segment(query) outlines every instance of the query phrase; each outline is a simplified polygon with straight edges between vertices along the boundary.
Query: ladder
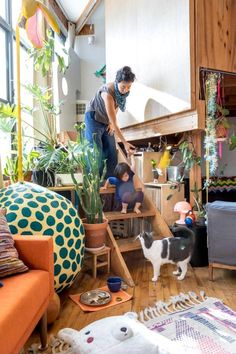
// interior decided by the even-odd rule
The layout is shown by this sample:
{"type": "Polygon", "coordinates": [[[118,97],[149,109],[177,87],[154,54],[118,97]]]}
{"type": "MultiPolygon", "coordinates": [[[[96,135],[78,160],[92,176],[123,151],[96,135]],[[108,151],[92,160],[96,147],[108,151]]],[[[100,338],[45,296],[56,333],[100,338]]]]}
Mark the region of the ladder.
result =
{"type": "MultiPolygon", "coordinates": [[[[106,243],[111,249],[111,267],[115,274],[119,275],[128,285],[133,287],[135,285],[129,270],[125,262],[123,255],[124,253],[139,250],[141,249],[141,245],[139,240],[134,240],[137,235],[133,235],[133,237],[116,239],[113,234],[111,228],[108,223],[107,234],[107,238],[106,243]]],[[[141,207],[141,213],[137,214],[133,212],[127,212],[127,214],[123,214],[119,212],[115,211],[104,212],[105,217],[108,219],[108,222],[116,220],[120,220],[142,218],[144,221],[147,217],[150,223],[150,227],[155,234],[157,239],[161,239],[164,237],[171,236],[172,234],[168,226],[155,206],[149,197],[147,191],[146,193],[144,188],[144,200],[141,207]]],[[[126,158],[118,146],[118,158],[120,162],[128,162],[126,158]]],[[[134,183],[136,188],[144,186],[142,182],[136,174],[134,177],[134,183]]],[[[113,187],[106,190],[101,190],[101,194],[108,193],[115,193],[115,188],[113,187]]]]}

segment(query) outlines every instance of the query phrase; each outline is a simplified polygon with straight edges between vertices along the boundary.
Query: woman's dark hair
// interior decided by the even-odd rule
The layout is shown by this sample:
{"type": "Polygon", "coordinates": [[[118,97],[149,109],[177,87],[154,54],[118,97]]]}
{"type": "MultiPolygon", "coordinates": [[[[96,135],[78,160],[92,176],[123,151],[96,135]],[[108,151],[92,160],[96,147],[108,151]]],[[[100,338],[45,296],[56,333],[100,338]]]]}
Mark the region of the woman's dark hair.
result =
{"type": "Polygon", "coordinates": [[[116,79],[115,79],[118,83],[122,81],[129,82],[134,82],[135,78],[135,74],[132,72],[130,67],[129,66],[125,66],[121,68],[121,69],[117,71],[116,75],[116,79]]]}
{"type": "Polygon", "coordinates": [[[131,170],[130,166],[126,163],[118,163],[116,167],[115,168],[114,172],[114,176],[119,179],[121,179],[125,172],[126,173],[131,174],[131,170]]]}

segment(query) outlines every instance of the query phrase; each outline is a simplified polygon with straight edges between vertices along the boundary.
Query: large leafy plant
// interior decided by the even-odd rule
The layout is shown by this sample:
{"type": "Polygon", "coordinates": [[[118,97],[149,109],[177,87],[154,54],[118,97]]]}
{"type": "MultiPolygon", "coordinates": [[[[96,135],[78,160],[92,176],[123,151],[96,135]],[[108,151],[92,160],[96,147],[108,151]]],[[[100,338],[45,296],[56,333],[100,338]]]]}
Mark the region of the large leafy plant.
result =
{"type": "Polygon", "coordinates": [[[106,171],[106,167],[104,167],[103,172],[101,177],[99,170],[100,153],[95,142],[91,145],[84,137],[84,126],[82,123],[78,128],[78,137],[77,142],[74,146],[70,146],[71,150],[71,156],[74,161],[79,167],[82,173],[83,183],[81,184],[77,182],[74,172],[71,173],[73,182],[75,186],[76,191],[79,197],[81,205],[85,213],[87,223],[92,224],[99,223],[103,223],[103,205],[101,199],[100,192],[100,188],[101,184],[104,179],[106,171]]]}
{"type": "MultiPolygon", "coordinates": [[[[42,75],[45,77],[47,74],[51,69],[51,65],[53,61],[55,56],[56,59],[58,64],[59,70],[61,72],[64,74],[66,70],[66,65],[64,57],[55,51],[55,44],[54,39],[52,33],[52,31],[48,30],[47,31],[47,40],[44,40],[44,46],[41,48],[33,48],[29,50],[29,57],[33,59],[34,65],[34,69],[37,71],[41,71],[42,75]]],[[[63,47],[63,51],[66,56],[67,56],[67,52],[63,47]]]]}
{"type": "MultiPolygon", "coordinates": [[[[22,123],[30,126],[38,133],[37,138],[32,138],[38,141],[39,146],[35,155],[33,163],[35,169],[46,171],[51,170],[56,171],[57,169],[65,159],[65,155],[67,152],[59,142],[57,137],[56,126],[56,118],[60,111],[60,102],[59,106],[55,106],[52,102],[52,92],[51,88],[43,88],[37,85],[25,85],[25,87],[31,94],[34,99],[34,107],[32,108],[21,105],[21,110],[33,115],[35,111],[40,110],[43,121],[42,129],[38,129],[34,126],[32,126],[26,121],[22,119],[22,123]]],[[[41,71],[42,75],[51,74],[52,68],[52,63],[55,57],[57,61],[60,71],[64,73],[66,69],[65,59],[55,51],[54,43],[54,39],[51,31],[47,31],[47,40],[45,40],[43,48],[34,48],[29,51],[29,57],[33,58],[35,71],[41,71]]],[[[5,132],[11,133],[13,137],[15,136],[14,127],[16,123],[17,113],[17,106],[6,103],[0,103],[0,129],[5,132]]],[[[6,166],[7,170],[12,171],[17,167],[17,159],[13,156],[13,167],[10,163],[10,159],[8,159],[8,166],[6,166]]],[[[63,49],[64,53],[68,53],[63,49]]]]}

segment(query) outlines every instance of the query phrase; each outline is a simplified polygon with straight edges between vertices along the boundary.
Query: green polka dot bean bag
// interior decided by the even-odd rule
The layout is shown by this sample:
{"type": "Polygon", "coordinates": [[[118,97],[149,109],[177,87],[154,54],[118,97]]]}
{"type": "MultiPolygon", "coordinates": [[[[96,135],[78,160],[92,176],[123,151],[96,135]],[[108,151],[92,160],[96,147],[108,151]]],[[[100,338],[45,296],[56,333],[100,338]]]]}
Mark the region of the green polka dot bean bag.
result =
{"type": "Polygon", "coordinates": [[[81,269],[84,253],[84,229],[82,223],[74,206],[69,200],[62,196],[41,186],[31,183],[26,182],[22,183],[17,183],[0,190],[0,206],[7,208],[7,220],[12,234],[33,235],[45,235],[54,237],[54,278],[56,292],[59,292],[71,285],[81,269]]]}

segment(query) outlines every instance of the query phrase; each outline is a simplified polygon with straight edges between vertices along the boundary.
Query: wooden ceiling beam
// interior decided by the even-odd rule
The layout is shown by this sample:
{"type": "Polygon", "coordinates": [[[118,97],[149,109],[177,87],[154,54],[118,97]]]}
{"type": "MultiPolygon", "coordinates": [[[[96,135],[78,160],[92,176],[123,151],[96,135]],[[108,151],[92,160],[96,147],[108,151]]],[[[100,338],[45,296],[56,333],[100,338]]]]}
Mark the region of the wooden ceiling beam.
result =
{"type": "Polygon", "coordinates": [[[128,141],[131,141],[153,137],[157,137],[161,135],[167,135],[172,134],[179,133],[191,130],[197,130],[199,126],[198,121],[199,118],[196,110],[190,110],[174,114],[169,115],[141,123],[136,124],[129,127],[122,128],[122,131],[125,137],[128,141]]]}
{"type": "Polygon", "coordinates": [[[68,20],[59,6],[55,0],[48,0],[48,2],[51,7],[58,18],[65,28],[67,31],[68,29],[68,20]]]}
{"type": "Polygon", "coordinates": [[[85,24],[80,31],[78,35],[94,35],[95,33],[94,26],[93,24],[89,25],[90,24],[85,24]]]}
{"type": "Polygon", "coordinates": [[[82,30],[89,18],[92,14],[96,8],[100,1],[101,0],[90,0],[82,13],[76,22],[76,35],[80,35],[82,30]]]}

